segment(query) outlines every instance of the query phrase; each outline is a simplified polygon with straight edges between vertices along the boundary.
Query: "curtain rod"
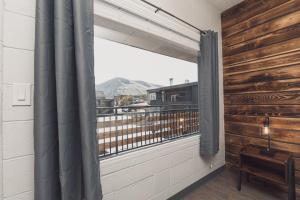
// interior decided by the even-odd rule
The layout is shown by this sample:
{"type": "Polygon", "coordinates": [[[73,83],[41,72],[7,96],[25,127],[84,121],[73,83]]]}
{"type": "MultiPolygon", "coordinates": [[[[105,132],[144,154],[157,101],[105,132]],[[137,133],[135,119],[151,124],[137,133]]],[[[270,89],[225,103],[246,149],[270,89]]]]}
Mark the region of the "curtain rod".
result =
{"type": "Polygon", "coordinates": [[[200,29],[186,21],[180,18],[165,10],[145,0],[139,0],[141,1],[155,8],[156,8],[155,14],[156,13],[160,11],[178,20],[191,27],[199,31],[201,35],[202,34],[206,34],[206,31],[204,31],[200,29]]]}

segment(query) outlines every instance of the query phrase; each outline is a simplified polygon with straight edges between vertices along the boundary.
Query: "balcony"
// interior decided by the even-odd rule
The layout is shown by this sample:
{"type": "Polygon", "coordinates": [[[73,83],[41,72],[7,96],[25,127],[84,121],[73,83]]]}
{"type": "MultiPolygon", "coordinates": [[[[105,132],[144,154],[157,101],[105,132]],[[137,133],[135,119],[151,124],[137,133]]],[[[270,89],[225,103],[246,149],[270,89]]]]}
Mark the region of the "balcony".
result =
{"type": "Polygon", "coordinates": [[[199,134],[198,110],[197,105],[192,104],[188,105],[184,104],[184,105],[158,106],[138,106],[116,107],[97,107],[97,135],[99,147],[99,154],[100,158],[104,158],[133,150],[160,144],[196,134],[199,134]]]}

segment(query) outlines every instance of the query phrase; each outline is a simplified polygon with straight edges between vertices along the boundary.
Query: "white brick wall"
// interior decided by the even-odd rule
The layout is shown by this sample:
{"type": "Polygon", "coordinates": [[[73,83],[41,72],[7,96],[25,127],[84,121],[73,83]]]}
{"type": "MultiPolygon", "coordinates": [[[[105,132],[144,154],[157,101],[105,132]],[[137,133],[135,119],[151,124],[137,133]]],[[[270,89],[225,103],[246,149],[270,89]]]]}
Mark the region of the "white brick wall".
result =
{"type": "Polygon", "coordinates": [[[8,122],[4,122],[3,125],[3,159],[8,160],[6,159],[16,158],[22,156],[33,155],[34,150],[33,149],[33,122],[31,119],[30,121],[8,122]]]}
{"type": "Polygon", "coordinates": [[[203,160],[199,154],[199,145],[200,139],[198,135],[182,139],[176,141],[137,151],[131,153],[101,161],[101,179],[103,190],[105,200],[136,200],[165,199],[172,196],[201,178],[211,172],[225,164],[224,157],[224,148],[221,149],[217,156],[208,162],[203,160]],[[211,163],[213,163],[213,169],[209,168],[211,163]]]}
{"type": "Polygon", "coordinates": [[[4,197],[9,197],[20,194],[21,193],[31,191],[33,190],[33,181],[34,183],[33,174],[33,160],[33,156],[23,156],[25,157],[20,157],[12,159],[4,160],[3,165],[3,172],[4,170],[3,177],[3,194],[4,197]]]}
{"type": "MultiPolygon", "coordinates": [[[[33,71],[33,62],[35,11],[35,0],[0,0],[0,118],[0,199],[9,200],[33,200],[34,166],[33,141],[33,106],[11,106],[12,96],[11,88],[13,83],[28,83],[32,84],[32,91],[34,86],[33,71]]],[[[106,200],[128,199],[132,200],[137,199],[165,199],[181,190],[213,170],[209,168],[210,162],[205,162],[198,156],[199,142],[197,136],[189,138],[136,152],[135,152],[107,160],[101,162],[101,174],[104,194],[106,200]]],[[[220,30],[220,24],[219,13],[214,13],[206,1],[188,0],[197,11],[195,15],[184,11],[183,14],[188,14],[189,16],[182,15],[185,18],[201,24],[199,27],[208,27],[206,23],[211,23],[210,26],[216,30],[220,30]],[[202,19],[199,13],[204,13],[206,17],[211,15],[208,21],[202,19]],[[198,12],[204,5],[205,12],[198,12]]],[[[215,163],[214,169],[224,164],[224,147],[222,146],[219,154],[211,161],[215,163]]],[[[177,13],[181,9],[180,0],[176,1],[165,1],[172,8],[178,7],[174,12],[181,16],[182,13],[177,13]]],[[[221,145],[224,141],[224,136],[221,134],[221,145]]],[[[222,86],[220,90],[222,94],[222,86]]]]}
{"type": "MultiPolygon", "coordinates": [[[[6,10],[5,9],[4,14],[3,33],[4,45],[8,47],[23,49],[32,50],[34,49],[34,27],[35,21],[33,17],[26,16],[20,14],[6,10]]],[[[6,4],[5,7],[6,9],[6,4]]]]}
{"type": "Polygon", "coordinates": [[[1,62],[2,76],[1,87],[3,92],[1,104],[2,106],[1,125],[2,147],[1,147],[3,159],[3,176],[1,179],[3,191],[1,195],[4,200],[29,200],[33,199],[34,167],[33,144],[33,106],[12,106],[12,92],[11,88],[13,83],[28,83],[32,84],[32,91],[34,82],[33,71],[34,28],[35,22],[34,16],[35,10],[35,0],[3,0],[4,4],[4,9],[1,13],[3,16],[3,31],[0,31],[3,36],[3,48],[1,48],[3,59],[1,62]]]}
{"type": "Polygon", "coordinates": [[[34,78],[34,70],[32,66],[34,65],[34,52],[30,50],[24,50],[13,48],[5,47],[3,50],[3,56],[6,58],[3,63],[4,73],[3,78],[3,82],[7,84],[10,84],[18,82],[23,83],[29,83],[33,84],[34,78]]]}
{"type": "Polygon", "coordinates": [[[23,1],[17,0],[4,0],[5,2],[5,8],[6,10],[20,14],[29,16],[34,17],[35,15],[35,0],[21,0],[23,1]]]}
{"type": "Polygon", "coordinates": [[[3,93],[2,85],[3,75],[3,9],[4,5],[3,4],[3,0],[0,0],[0,197],[2,200],[3,194],[3,160],[2,151],[3,147],[2,122],[2,111],[3,93]]]}

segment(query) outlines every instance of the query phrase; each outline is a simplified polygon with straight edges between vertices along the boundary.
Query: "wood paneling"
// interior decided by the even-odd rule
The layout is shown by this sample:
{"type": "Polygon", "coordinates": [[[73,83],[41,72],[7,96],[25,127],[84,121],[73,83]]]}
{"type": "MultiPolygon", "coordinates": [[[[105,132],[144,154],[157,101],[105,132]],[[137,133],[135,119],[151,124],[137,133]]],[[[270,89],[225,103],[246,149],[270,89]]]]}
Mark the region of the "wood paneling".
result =
{"type": "Polygon", "coordinates": [[[234,85],[224,86],[224,93],[227,94],[232,94],[237,93],[241,94],[248,93],[267,92],[289,91],[300,91],[300,79],[286,79],[288,80],[271,81],[267,81],[254,83],[244,84],[238,84],[234,85]]]}
{"type": "Polygon", "coordinates": [[[259,116],[263,116],[267,115],[277,117],[294,117],[299,118],[300,116],[300,105],[226,105],[224,111],[225,114],[230,115],[240,115],[259,116]]]}
{"type": "Polygon", "coordinates": [[[223,60],[225,67],[229,66],[233,66],[241,63],[245,63],[250,61],[257,60],[264,58],[283,54],[300,50],[300,37],[271,45],[261,48],[259,48],[230,56],[224,56],[223,60]]]}
{"type": "MultiPolygon", "coordinates": [[[[272,124],[272,128],[277,128],[293,130],[299,130],[300,132],[300,118],[295,118],[277,117],[270,117],[270,123],[272,124]]],[[[237,123],[246,123],[250,124],[259,125],[263,123],[264,119],[264,117],[262,116],[258,116],[238,115],[225,115],[225,122],[232,123],[230,122],[237,123]]]]}
{"type": "Polygon", "coordinates": [[[296,92],[292,91],[294,92],[284,92],[268,93],[248,94],[243,94],[225,95],[224,99],[224,103],[228,105],[233,104],[242,105],[246,104],[247,105],[275,105],[298,104],[300,101],[300,92],[296,92]]]}
{"type": "MultiPolygon", "coordinates": [[[[224,46],[232,46],[236,44],[240,43],[271,33],[276,33],[275,31],[282,29],[298,24],[300,21],[300,11],[296,11],[298,12],[290,13],[289,15],[285,15],[279,18],[277,18],[271,21],[252,28],[245,31],[239,34],[236,34],[228,38],[224,38],[223,42],[224,46]]],[[[260,39],[256,39],[256,41],[260,42],[260,39]]]]}
{"type": "MultiPolygon", "coordinates": [[[[228,141],[232,142],[232,137],[235,136],[235,139],[234,137],[236,143],[241,143],[241,146],[252,144],[263,146],[267,146],[267,139],[263,138],[253,137],[242,135],[233,134],[228,132],[227,131],[225,135],[227,139],[228,138],[231,138],[228,140],[229,139],[225,140],[228,141]]],[[[289,151],[296,157],[294,158],[299,158],[300,154],[300,145],[291,143],[283,142],[272,140],[271,145],[274,148],[282,150],[289,151]]],[[[238,154],[235,154],[235,156],[238,156],[238,154]]],[[[228,152],[227,149],[226,152],[228,152]]],[[[226,143],[229,144],[231,143],[226,143]]]]}
{"type": "Polygon", "coordinates": [[[286,66],[300,64],[300,51],[296,51],[298,52],[289,53],[277,56],[275,56],[268,58],[258,60],[241,64],[235,66],[229,67],[224,68],[224,75],[231,75],[248,72],[260,70],[269,69],[279,67],[284,67],[286,66]]]}
{"type": "MultiPolygon", "coordinates": [[[[261,134],[261,127],[257,125],[254,125],[242,123],[234,123],[226,122],[225,129],[226,132],[243,136],[253,137],[265,139],[261,134]]],[[[272,139],[275,141],[283,142],[292,144],[296,144],[300,143],[300,131],[298,130],[293,130],[277,128],[271,128],[270,130],[272,133],[272,139]]]]}
{"type": "MultiPolygon", "coordinates": [[[[294,155],[295,163],[296,177],[300,177],[300,0],[246,0],[226,11],[222,14],[224,80],[225,130],[226,131],[225,138],[226,162],[232,166],[236,166],[239,161],[239,151],[245,145],[250,144],[254,144],[263,146],[267,145],[267,139],[261,135],[261,128],[265,115],[270,116],[270,122],[272,137],[272,147],[289,151],[294,155]]],[[[300,188],[300,178],[297,178],[297,187],[300,188]]]]}
{"type": "Polygon", "coordinates": [[[226,38],[230,36],[244,31],[253,27],[257,26],[266,22],[293,12],[298,11],[300,2],[297,0],[290,0],[292,1],[288,1],[285,3],[261,13],[241,22],[233,25],[225,29],[222,33],[223,38],[226,38]]]}
{"type": "MultiPolygon", "coordinates": [[[[226,43],[224,46],[224,56],[228,56],[236,54],[255,49],[263,47],[281,42],[295,38],[299,37],[300,28],[300,24],[296,23],[295,25],[289,26],[283,29],[280,29],[276,31],[270,33],[258,38],[253,39],[243,42],[238,42],[238,43],[234,45],[234,43],[229,41],[228,43],[232,45],[226,47],[226,43]]],[[[254,33],[252,34],[254,38],[255,37],[257,36],[254,31],[254,33]]],[[[300,20],[300,15],[299,13],[299,18],[298,23],[300,20]]],[[[245,38],[242,39],[245,40],[245,38]]],[[[265,29],[267,28],[262,28],[265,29]]]]}
{"type": "Polygon", "coordinates": [[[224,75],[225,79],[224,80],[224,85],[232,85],[248,83],[252,83],[270,81],[280,80],[291,79],[300,78],[300,65],[291,65],[293,66],[274,68],[276,69],[270,69],[240,74],[228,76],[224,75]]]}
{"type": "Polygon", "coordinates": [[[222,28],[224,29],[229,27],[237,23],[241,22],[259,14],[267,11],[271,9],[288,1],[289,0],[247,0],[229,9],[223,13],[222,14],[222,28]]]}

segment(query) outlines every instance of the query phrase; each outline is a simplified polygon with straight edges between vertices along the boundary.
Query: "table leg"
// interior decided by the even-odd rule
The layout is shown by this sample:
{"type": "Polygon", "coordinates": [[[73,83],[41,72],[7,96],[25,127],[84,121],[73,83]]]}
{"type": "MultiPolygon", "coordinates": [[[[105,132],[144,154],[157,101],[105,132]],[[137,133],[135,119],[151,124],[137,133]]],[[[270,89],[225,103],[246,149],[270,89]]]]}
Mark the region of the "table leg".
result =
{"type": "Polygon", "coordinates": [[[294,167],[294,163],[292,159],[290,159],[288,165],[288,200],[294,200],[296,199],[295,188],[295,180],[294,167]]]}
{"type": "Polygon", "coordinates": [[[241,191],[242,177],[242,171],[240,171],[239,176],[238,189],[237,187],[238,191],[241,191]]]}
{"type": "Polygon", "coordinates": [[[248,174],[247,172],[246,177],[247,182],[249,182],[249,172],[248,174]]]}

